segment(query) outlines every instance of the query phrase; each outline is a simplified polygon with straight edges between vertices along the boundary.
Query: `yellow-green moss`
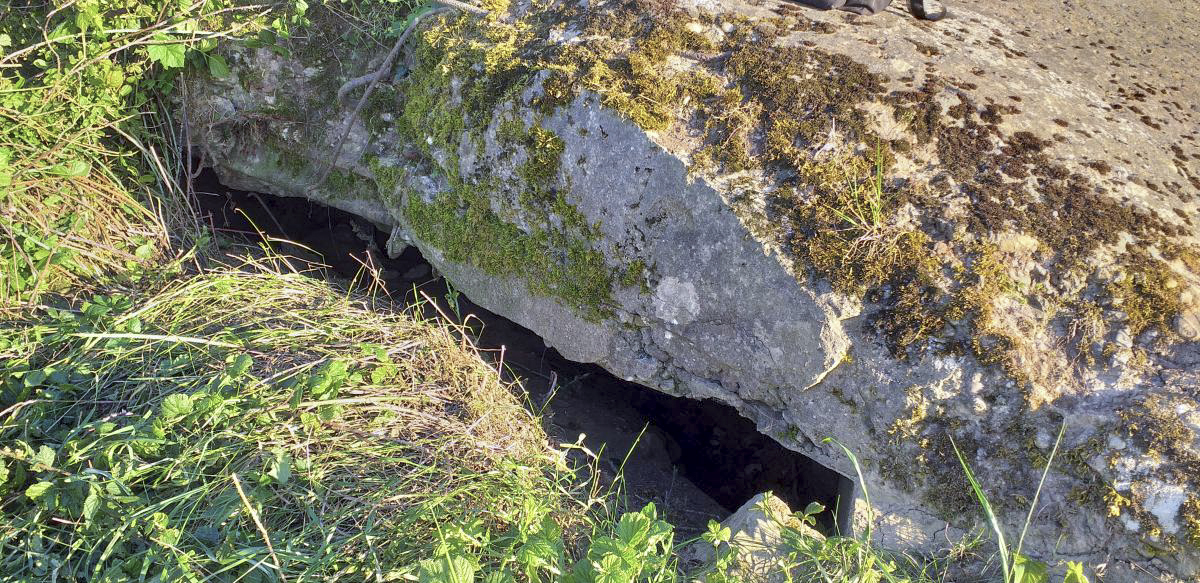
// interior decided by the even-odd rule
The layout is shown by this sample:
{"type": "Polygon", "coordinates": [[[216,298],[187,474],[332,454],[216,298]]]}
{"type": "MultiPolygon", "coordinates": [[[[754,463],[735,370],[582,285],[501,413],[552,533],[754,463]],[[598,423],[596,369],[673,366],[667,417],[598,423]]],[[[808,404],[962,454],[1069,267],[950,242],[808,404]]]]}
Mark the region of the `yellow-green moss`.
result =
{"type": "Polygon", "coordinates": [[[489,192],[492,185],[470,184],[440,195],[431,203],[424,203],[419,196],[410,196],[404,211],[417,236],[441,250],[449,260],[476,266],[487,273],[521,279],[536,293],[557,297],[589,319],[602,319],[611,307],[612,270],[601,252],[592,249],[586,236],[541,225],[527,232],[497,216],[490,206],[489,192]]]}
{"type": "Polygon", "coordinates": [[[914,441],[919,437],[922,424],[929,415],[929,403],[922,393],[919,387],[913,386],[906,389],[906,403],[909,412],[907,416],[894,420],[886,432],[894,442],[907,441],[914,441]]]}
{"type": "Polygon", "coordinates": [[[400,167],[384,165],[377,157],[372,157],[369,161],[369,167],[374,178],[380,199],[388,208],[397,208],[401,205],[400,188],[408,172],[407,167],[400,167]]]}
{"type": "Polygon", "coordinates": [[[1134,338],[1150,328],[1163,333],[1170,333],[1173,318],[1183,309],[1180,297],[1181,285],[1179,280],[1165,263],[1139,251],[1133,251],[1126,254],[1122,262],[1126,267],[1123,280],[1108,285],[1107,292],[1119,303],[1116,307],[1127,315],[1127,323],[1134,338]]]}
{"type": "Polygon", "coordinates": [[[650,289],[646,281],[646,272],[648,268],[645,262],[641,259],[636,259],[628,264],[621,272],[619,281],[623,287],[638,287],[644,293],[649,293],[650,289]]]}
{"type": "Polygon", "coordinates": [[[527,159],[516,170],[516,174],[523,182],[523,201],[524,206],[553,204],[557,199],[556,185],[561,164],[561,159],[566,146],[563,140],[556,134],[537,125],[533,125],[526,131],[518,135],[515,141],[526,153],[527,159]]]}
{"type": "Polygon", "coordinates": [[[1179,514],[1182,520],[1184,535],[1187,542],[1193,546],[1200,547],[1200,494],[1191,493],[1181,507],[1179,514]]]}
{"type": "Polygon", "coordinates": [[[1148,453],[1152,456],[1180,461],[1196,470],[1190,477],[1195,480],[1200,480],[1200,456],[1191,451],[1191,445],[1196,436],[1175,411],[1175,406],[1171,399],[1160,395],[1149,395],[1134,407],[1128,408],[1120,412],[1120,416],[1124,422],[1126,431],[1130,436],[1143,443],[1148,453]]]}
{"type": "Polygon", "coordinates": [[[531,83],[529,64],[515,57],[515,46],[522,41],[522,33],[507,31],[489,21],[472,22],[464,19],[443,24],[423,35],[417,51],[417,64],[401,88],[405,95],[397,129],[425,151],[430,160],[446,159],[440,166],[452,188],[428,202],[418,195],[410,196],[403,210],[416,235],[441,250],[449,260],[473,265],[490,274],[520,278],[537,294],[555,296],[590,319],[602,319],[610,310],[614,271],[600,251],[593,248],[597,235],[578,210],[568,203],[559,175],[564,144],[560,137],[536,123],[528,127],[518,119],[505,119],[498,128],[498,137],[511,155],[521,152],[526,159],[518,166],[519,206],[508,209],[528,226],[523,228],[498,215],[496,205],[506,205],[494,178],[460,176],[456,154],[464,136],[480,136],[501,104],[512,100],[531,83]],[[456,102],[448,97],[455,90],[462,98],[456,102]],[[485,63],[483,75],[473,67],[478,63],[485,63]]]}
{"type": "MultiPolygon", "coordinates": [[[[1122,421],[1124,433],[1153,459],[1160,463],[1158,473],[1162,479],[1172,480],[1182,485],[1189,492],[1200,492],[1200,455],[1193,447],[1197,436],[1180,417],[1176,408],[1181,399],[1187,401],[1186,397],[1173,397],[1152,393],[1133,405],[1118,412],[1122,421]]],[[[1182,533],[1173,537],[1165,537],[1168,547],[1181,543],[1200,546],[1200,503],[1195,494],[1191,494],[1180,509],[1183,526],[1182,533]]],[[[1144,510],[1136,507],[1141,501],[1135,498],[1131,506],[1142,522],[1157,529],[1153,520],[1144,510]]]]}

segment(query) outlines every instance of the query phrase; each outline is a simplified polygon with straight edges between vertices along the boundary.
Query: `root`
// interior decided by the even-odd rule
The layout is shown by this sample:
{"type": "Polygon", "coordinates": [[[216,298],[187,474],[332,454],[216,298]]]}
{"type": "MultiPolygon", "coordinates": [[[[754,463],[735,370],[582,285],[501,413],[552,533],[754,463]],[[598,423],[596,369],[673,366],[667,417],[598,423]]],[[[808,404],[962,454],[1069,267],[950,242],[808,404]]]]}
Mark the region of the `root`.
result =
{"type": "Polygon", "coordinates": [[[339,104],[343,101],[349,92],[366,83],[366,89],[356,104],[335,147],[332,157],[313,185],[314,188],[321,186],[334,168],[354,123],[379,81],[386,77],[391,70],[397,57],[405,44],[419,24],[428,17],[457,9],[478,14],[486,14],[487,10],[456,0],[436,0],[437,7],[415,16],[397,40],[378,69],[365,75],[351,79],[340,87],[337,94],[339,104]]]}

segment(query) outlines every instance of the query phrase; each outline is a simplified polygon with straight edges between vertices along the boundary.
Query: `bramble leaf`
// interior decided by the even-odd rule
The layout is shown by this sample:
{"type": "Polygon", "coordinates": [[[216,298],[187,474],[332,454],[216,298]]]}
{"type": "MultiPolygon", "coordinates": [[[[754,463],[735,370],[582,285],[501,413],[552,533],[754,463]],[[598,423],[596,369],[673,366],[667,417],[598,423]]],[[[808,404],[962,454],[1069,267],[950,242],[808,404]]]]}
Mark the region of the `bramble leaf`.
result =
{"type": "Polygon", "coordinates": [[[34,484],[28,487],[25,492],[26,496],[32,500],[36,500],[47,493],[54,485],[52,482],[43,481],[34,484]]]}
{"type": "Polygon", "coordinates": [[[191,399],[188,395],[178,393],[167,396],[162,403],[161,408],[162,415],[168,419],[173,419],[185,416],[191,413],[193,409],[193,403],[191,399]]]}
{"type": "Polygon", "coordinates": [[[166,35],[160,34],[153,38],[161,44],[147,45],[147,53],[150,60],[160,64],[165,68],[182,68],[185,62],[185,48],[183,44],[175,42],[173,44],[166,35]]]}
{"type": "Polygon", "coordinates": [[[227,63],[224,58],[218,55],[207,55],[207,62],[210,75],[216,78],[223,78],[229,76],[231,73],[227,63]]]}
{"type": "Polygon", "coordinates": [[[1085,575],[1083,569],[1083,564],[1079,562],[1069,561],[1067,563],[1067,570],[1064,576],[1063,583],[1089,583],[1088,579],[1085,575]]]}
{"type": "Polygon", "coordinates": [[[291,474],[291,456],[287,453],[280,453],[273,462],[271,468],[266,474],[272,478],[280,485],[286,485],[290,478],[291,474]]]}

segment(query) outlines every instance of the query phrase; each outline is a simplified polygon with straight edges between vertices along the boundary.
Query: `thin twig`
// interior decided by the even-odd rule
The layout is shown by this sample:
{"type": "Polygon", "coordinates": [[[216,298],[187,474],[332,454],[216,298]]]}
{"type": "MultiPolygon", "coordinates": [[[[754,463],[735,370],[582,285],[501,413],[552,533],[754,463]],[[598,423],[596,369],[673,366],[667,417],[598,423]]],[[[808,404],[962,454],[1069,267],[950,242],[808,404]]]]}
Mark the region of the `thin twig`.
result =
{"type": "Polygon", "coordinates": [[[231,477],[240,498],[262,536],[272,558],[275,563],[275,567],[283,583],[287,583],[287,579],[280,561],[274,549],[269,535],[258,514],[246,496],[241,485],[238,475],[235,472],[231,477]]]}
{"type": "Polygon", "coordinates": [[[422,20],[433,15],[460,9],[479,14],[487,14],[486,10],[455,0],[437,0],[442,6],[416,16],[395,43],[382,64],[375,72],[363,77],[358,77],[344,84],[338,93],[339,100],[352,89],[367,81],[367,87],[354,108],[336,145],[332,156],[324,169],[313,185],[315,189],[323,184],[335,166],[356,119],[380,80],[390,72],[403,46],[422,20]]]}

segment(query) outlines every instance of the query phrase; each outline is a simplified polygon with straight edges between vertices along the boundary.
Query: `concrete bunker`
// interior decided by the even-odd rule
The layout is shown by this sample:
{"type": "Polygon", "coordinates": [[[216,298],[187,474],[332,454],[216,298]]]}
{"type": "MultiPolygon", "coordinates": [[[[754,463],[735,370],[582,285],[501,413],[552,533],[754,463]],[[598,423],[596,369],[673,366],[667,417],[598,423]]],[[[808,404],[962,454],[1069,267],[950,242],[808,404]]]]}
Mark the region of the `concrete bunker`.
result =
{"type": "Polygon", "coordinates": [[[603,480],[623,475],[623,492],[631,506],[653,501],[661,505],[684,536],[698,535],[710,519],[721,520],[759,492],[770,490],[798,512],[815,500],[827,509],[818,516],[818,528],[825,533],[851,533],[855,484],[852,479],[760,433],[754,423],[729,406],[715,401],[675,397],[617,377],[597,365],[568,361],[533,332],[476,305],[458,292],[429,265],[416,247],[408,247],[397,259],[385,255],[387,234],[363,218],[306,199],[237,190],[223,186],[212,169],[204,169],[194,181],[195,199],[216,232],[255,244],[267,244],[320,275],[342,281],[363,277],[364,270],[374,270],[386,292],[402,307],[424,299],[423,316],[470,322],[478,347],[502,361],[507,373],[527,390],[530,406],[544,413],[550,437],[570,443],[583,433],[603,480]]]}

